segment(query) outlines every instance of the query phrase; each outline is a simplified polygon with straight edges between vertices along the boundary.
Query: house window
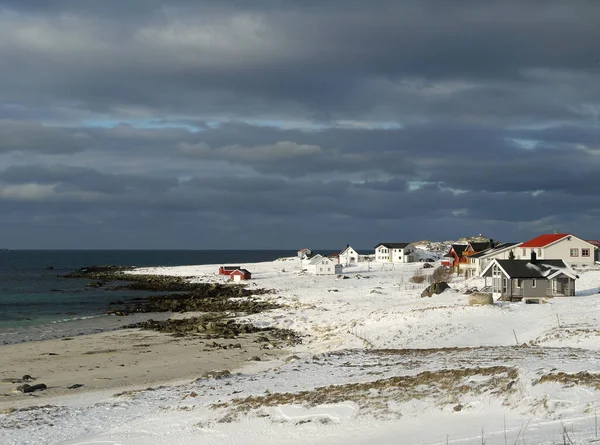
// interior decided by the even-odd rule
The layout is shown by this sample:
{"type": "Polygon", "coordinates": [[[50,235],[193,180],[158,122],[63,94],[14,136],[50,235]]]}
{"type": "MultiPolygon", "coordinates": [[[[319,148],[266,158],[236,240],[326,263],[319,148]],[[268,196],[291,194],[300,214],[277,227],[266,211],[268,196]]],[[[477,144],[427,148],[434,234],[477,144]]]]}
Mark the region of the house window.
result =
{"type": "Polygon", "coordinates": [[[522,249],[522,256],[525,257],[526,257],[527,253],[526,254],[526,249],[522,249]]]}
{"type": "Polygon", "coordinates": [[[538,248],[537,252],[537,256],[540,257],[542,256],[542,249],[538,248]]]}
{"type": "Polygon", "coordinates": [[[573,257],[578,257],[579,255],[579,249],[577,248],[571,248],[570,251],[570,256],[573,257]]]}
{"type": "Polygon", "coordinates": [[[588,248],[582,248],[581,253],[582,253],[582,257],[589,257],[590,255],[590,249],[588,248]]]}
{"type": "Polygon", "coordinates": [[[522,279],[517,279],[517,286],[519,289],[522,285],[522,279]]]}
{"type": "Polygon", "coordinates": [[[536,286],[536,279],[532,279],[532,288],[535,288],[536,286]]]}

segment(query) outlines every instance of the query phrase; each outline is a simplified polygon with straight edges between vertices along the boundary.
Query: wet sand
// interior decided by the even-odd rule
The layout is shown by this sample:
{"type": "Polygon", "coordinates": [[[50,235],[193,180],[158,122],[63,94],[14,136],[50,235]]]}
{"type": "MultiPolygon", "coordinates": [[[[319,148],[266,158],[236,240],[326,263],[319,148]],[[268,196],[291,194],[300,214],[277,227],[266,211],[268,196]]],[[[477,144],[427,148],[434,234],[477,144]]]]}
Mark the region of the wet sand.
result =
{"type": "Polygon", "coordinates": [[[169,383],[188,381],[201,377],[208,371],[227,369],[232,372],[249,365],[249,358],[260,357],[263,362],[285,355],[285,349],[264,349],[265,344],[255,341],[260,334],[248,334],[235,339],[204,339],[197,337],[179,337],[147,330],[133,329],[124,329],[69,338],[30,342],[0,346],[0,410],[51,403],[51,399],[60,396],[95,391],[114,390],[115,393],[129,389],[137,389],[169,383]],[[33,384],[45,383],[48,389],[25,394],[15,389],[24,383],[33,384]],[[36,379],[30,382],[17,382],[26,374],[36,379]],[[77,384],[85,386],[75,389],[67,388],[77,384]]]}

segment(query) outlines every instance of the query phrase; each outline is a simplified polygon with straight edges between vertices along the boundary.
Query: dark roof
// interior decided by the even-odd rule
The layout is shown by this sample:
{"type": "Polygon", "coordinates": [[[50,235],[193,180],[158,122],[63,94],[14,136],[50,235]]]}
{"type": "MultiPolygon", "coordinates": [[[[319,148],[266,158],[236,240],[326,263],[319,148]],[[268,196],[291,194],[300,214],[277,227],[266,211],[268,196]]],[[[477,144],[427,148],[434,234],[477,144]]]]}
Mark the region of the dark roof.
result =
{"type": "Polygon", "coordinates": [[[469,243],[474,251],[476,252],[480,252],[490,247],[490,243],[488,242],[473,242],[469,243]]]}
{"type": "Polygon", "coordinates": [[[508,242],[506,243],[501,243],[494,247],[494,250],[498,250],[502,249],[507,248],[518,245],[520,243],[508,242]]]}
{"type": "Polygon", "coordinates": [[[246,269],[241,269],[239,268],[234,271],[239,271],[243,273],[244,274],[250,274],[250,272],[246,269]]]}
{"type": "Polygon", "coordinates": [[[398,248],[403,249],[407,247],[410,243],[380,243],[375,246],[375,248],[382,246],[389,248],[398,248]]]}
{"type": "Polygon", "coordinates": [[[241,268],[239,267],[241,266],[222,266],[220,267],[224,270],[229,270],[233,271],[241,268]]]}
{"type": "Polygon", "coordinates": [[[494,249],[484,249],[486,250],[479,251],[476,253],[472,255],[469,255],[468,258],[479,258],[489,253],[493,252],[494,249]]]}
{"type": "Polygon", "coordinates": [[[453,243],[452,248],[455,252],[459,258],[463,255],[464,250],[466,249],[467,245],[454,245],[453,243]]]}
{"type": "Polygon", "coordinates": [[[546,260],[539,260],[532,264],[530,260],[496,260],[500,267],[508,274],[510,278],[545,278],[547,271],[553,268],[568,268],[568,267],[563,260],[551,259],[546,260]]]}
{"type": "Polygon", "coordinates": [[[479,258],[488,254],[489,254],[508,248],[512,247],[517,245],[519,243],[503,243],[498,245],[493,248],[489,248],[478,252],[475,254],[469,256],[469,258],[479,258]]]}

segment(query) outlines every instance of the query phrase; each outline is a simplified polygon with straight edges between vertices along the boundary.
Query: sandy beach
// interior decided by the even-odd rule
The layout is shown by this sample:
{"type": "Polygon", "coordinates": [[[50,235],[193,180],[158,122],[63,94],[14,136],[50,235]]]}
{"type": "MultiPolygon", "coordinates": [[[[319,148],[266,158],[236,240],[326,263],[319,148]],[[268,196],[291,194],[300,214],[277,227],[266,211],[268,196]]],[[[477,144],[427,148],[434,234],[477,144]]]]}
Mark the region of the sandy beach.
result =
{"type": "Polygon", "coordinates": [[[203,376],[206,372],[225,369],[233,372],[249,364],[249,359],[258,357],[264,362],[284,353],[282,349],[264,349],[265,343],[255,342],[259,334],[248,334],[235,339],[203,339],[191,336],[181,337],[139,329],[125,329],[68,338],[0,346],[0,410],[35,405],[42,405],[57,397],[85,392],[102,391],[108,390],[118,392],[133,389],[192,380],[203,376]],[[45,383],[47,390],[24,394],[15,389],[24,383],[19,381],[24,375],[31,375],[35,380],[27,383],[31,385],[45,383]],[[84,385],[74,389],[67,389],[73,385],[84,385]]]}

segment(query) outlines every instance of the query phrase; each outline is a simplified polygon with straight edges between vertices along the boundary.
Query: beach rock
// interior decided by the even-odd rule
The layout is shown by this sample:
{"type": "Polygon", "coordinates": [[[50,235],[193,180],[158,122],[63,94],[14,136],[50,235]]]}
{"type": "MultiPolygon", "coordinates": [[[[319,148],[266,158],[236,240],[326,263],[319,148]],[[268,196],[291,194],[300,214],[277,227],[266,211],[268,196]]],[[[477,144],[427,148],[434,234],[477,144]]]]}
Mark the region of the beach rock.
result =
{"type": "Polygon", "coordinates": [[[74,384],[67,387],[69,389],[75,389],[80,388],[84,386],[83,384],[74,384]]]}
{"type": "Polygon", "coordinates": [[[421,293],[421,297],[430,297],[434,294],[439,294],[446,290],[450,288],[450,286],[445,282],[441,282],[437,283],[434,283],[429,286],[421,293]]]}
{"type": "Polygon", "coordinates": [[[264,336],[258,336],[254,342],[258,343],[261,342],[268,342],[270,341],[268,337],[264,336]]]}
{"type": "Polygon", "coordinates": [[[205,379],[217,379],[217,380],[230,377],[232,373],[228,370],[211,370],[213,371],[208,371],[203,374],[202,378],[205,379]]]}
{"type": "Polygon", "coordinates": [[[86,284],[86,287],[90,287],[97,288],[104,286],[104,283],[102,282],[94,282],[86,284]]]}
{"type": "Polygon", "coordinates": [[[41,383],[42,384],[31,385],[27,384],[21,385],[17,387],[17,390],[22,392],[25,393],[30,393],[39,390],[44,390],[48,388],[45,384],[41,383]]]}
{"type": "Polygon", "coordinates": [[[36,380],[30,375],[27,374],[22,377],[23,382],[24,381],[31,381],[36,380]]]}
{"type": "Polygon", "coordinates": [[[491,293],[486,293],[474,292],[470,294],[468,299],[469,305],[490,305],[494,304],[494,302],[493,297],[491,293]]]}
{"type": "Polygon", "coordinates": [[[248,357],[248,361],[262,361],[260,357],[257,356],[253,356],[249,358],[248,357]]]}

